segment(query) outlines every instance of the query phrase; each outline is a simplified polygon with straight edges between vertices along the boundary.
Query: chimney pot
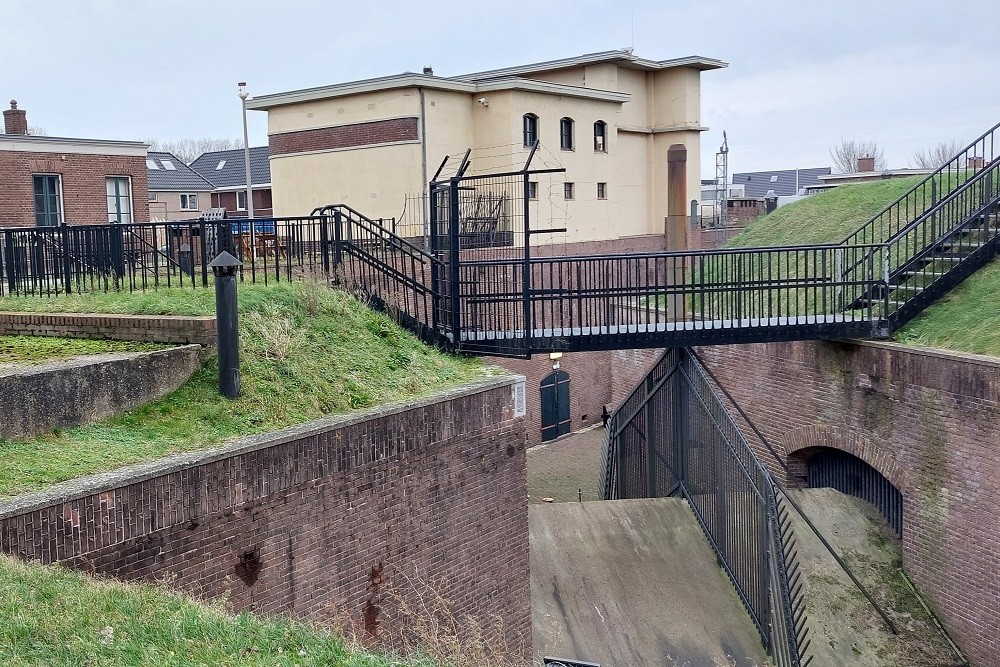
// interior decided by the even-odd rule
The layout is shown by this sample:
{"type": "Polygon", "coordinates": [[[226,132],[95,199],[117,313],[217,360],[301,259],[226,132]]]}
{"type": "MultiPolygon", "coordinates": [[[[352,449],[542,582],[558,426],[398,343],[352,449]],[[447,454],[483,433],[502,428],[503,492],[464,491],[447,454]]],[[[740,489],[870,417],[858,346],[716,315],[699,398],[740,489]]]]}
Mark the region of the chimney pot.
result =
{"type": "Polygon", "coordinates": [[[12,135],[28,135],[28,128],[25,110],[18,109],[17,105],[17,101],[12,99],[10,102],[11,108],[3,112],[4,119],[5,133],[12,135]]]}
{"type": "Polygon", "coordinates": [[[433,76],[434,72],[433,73],[433,68],[429,66],[425,66],[424,68],[423,66],[423,73],[424,75],[433,76]]]}

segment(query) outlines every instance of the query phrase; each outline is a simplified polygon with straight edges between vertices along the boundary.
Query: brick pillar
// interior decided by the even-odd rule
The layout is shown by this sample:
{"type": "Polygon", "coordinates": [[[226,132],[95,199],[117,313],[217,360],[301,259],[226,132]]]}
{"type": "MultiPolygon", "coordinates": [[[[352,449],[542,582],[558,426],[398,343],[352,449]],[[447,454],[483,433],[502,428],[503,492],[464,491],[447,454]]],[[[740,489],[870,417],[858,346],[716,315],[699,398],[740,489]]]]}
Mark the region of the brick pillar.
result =
{"type": "Polygon", "coordinates": [[[10,103],[11,108],[3,111],[5,130],[5,134],[16,135],[28,135],[28,127],[26,117],[26,111],[17,108],[17,101],[12,99],[10,103]]]}

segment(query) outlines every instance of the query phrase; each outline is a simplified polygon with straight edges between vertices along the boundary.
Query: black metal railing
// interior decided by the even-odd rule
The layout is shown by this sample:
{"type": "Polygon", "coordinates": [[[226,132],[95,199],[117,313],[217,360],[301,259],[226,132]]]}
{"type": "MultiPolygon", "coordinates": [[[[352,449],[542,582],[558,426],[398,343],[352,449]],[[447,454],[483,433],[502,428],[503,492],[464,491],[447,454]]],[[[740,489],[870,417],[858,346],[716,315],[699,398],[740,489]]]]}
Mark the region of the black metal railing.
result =
{"type": "Polygon", "coordinates": [[[696,357],[684,348],[669,348],[608,422],[602,461],[600,484],[603,499],[643,498],[676,496],[686,498],[757,629],[766,648],[778,666],[804,667],[810,663],[808,634],[791,525],[776,484],[726,410],[696,357]]]}
{"type": "Polygon", "coordinates": [[[252,282],[286,281],[322,269],[325,252],[323,237],[328,235],[329,220],[325,216],[284,218],[177,221],[123,224],[65,225],[46,227],[0,229],[0,295],[49,295],[82,291],[141,290],[175,286],[208,286],[212,274],[209,264],[219,252],[226,250],[242,261],[241,280],[252,282]]]}

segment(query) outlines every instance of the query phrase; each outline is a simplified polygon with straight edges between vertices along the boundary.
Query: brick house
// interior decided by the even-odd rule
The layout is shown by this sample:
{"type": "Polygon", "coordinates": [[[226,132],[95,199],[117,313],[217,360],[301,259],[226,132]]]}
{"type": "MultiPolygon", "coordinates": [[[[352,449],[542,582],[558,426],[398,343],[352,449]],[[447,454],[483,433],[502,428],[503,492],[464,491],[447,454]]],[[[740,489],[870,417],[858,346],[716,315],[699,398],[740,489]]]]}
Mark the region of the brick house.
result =
{"type": "MultiPolygon", "coordinates": [[[[245,160],[243,149],[230,150],[205,153],[197,158],[190,166],[196,172],[215,187],[211,195],[211,207],[216,208],[225,208],[231,216],[247,216],[245,160]]],[[[254,217],[271,217],[272,213],[271,180],[268,146],[250,147],[250,161],[254,217]]]]}
{"type": "Polygon", "coordinates": [[[4,111],[4,133],[0,135],[0,227],[51,226],[61,224],[77,224],[145,221],[149,218],[146,158],[148,147],[146,143],[28,135],[27,113],[12,100],[10,109],[4,111]]]}
{"type": "Polygon", "coordinates": [[[149,152],[146,161],[148,171],[149,193],[149,210],[153,219],[166,221],[191,219],[199,217],[201,211],[211,206],[211,195],[215,187],[170,152],[149,152]]]}

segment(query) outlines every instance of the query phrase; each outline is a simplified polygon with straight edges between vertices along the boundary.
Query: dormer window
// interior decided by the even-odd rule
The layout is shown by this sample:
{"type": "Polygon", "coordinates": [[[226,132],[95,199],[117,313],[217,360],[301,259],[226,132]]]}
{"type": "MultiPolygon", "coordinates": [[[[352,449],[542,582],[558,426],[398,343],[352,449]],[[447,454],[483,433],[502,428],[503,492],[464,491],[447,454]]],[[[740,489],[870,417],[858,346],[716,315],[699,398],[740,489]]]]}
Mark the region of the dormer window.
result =
{"type": "Polygon", "coordinates": [[[607,131],[607,124],[603,121],[600,120],[594,123],[594,148],[595,152],[607,152],[607,143],[606,139],[607,131]]]}
{"type": "Polygon", "coordinates": [[[560,120],[560,148],[563,150],[570,151],[574,150],[573,130],[574,126],[574,122],[571,118],[565,117],[560,120]]]}
{"type": "Polygon", "coordinates": [[[537,127],[538,123],[538,118],[535,114],[524,114],[523,121],[523,145],[526,147],[531,147],[538,141],[538,131],[537,127]]]}

